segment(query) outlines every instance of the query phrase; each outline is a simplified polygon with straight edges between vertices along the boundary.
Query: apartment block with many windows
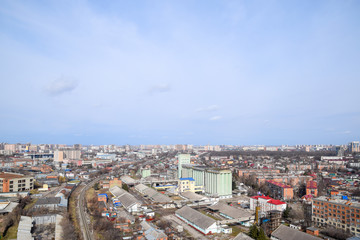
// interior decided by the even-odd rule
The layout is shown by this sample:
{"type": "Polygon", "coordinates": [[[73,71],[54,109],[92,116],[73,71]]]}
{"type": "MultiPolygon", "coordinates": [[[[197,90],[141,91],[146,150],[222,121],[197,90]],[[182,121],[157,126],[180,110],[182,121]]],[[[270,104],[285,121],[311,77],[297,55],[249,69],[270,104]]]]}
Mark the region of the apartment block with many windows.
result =
{"type": "Polygon", "coordinates": [[[21,174],[3,172],[1,173],[0,174],[0,192],[18,192],[29,191],[33,189],[34,189],[34,178],[30,176],[25,176],[21,174]]]}
{"type": "Polygon", "coordinates": [[[312,212],[312,219],[315,225],[319,227],[330,227],[330,226],[348,231],[356,235],[360,235],[360,203],[347,200],[338,199],[334,199],[323,196],[313,199],[312,212]]]}

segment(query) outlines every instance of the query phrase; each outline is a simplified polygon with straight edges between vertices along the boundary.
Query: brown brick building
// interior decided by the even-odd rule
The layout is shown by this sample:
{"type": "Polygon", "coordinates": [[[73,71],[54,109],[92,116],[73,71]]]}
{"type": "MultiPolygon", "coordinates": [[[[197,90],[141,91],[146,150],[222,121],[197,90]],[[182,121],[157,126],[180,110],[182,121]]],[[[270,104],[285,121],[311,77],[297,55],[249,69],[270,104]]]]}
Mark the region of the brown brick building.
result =
{"type": "Polygon", "coordinates": [[[339,228],[357,235],[360,234],[360,203],[347,200],[333,199],[326,197],[322,196],[314,199],[312,209],[313,212],[312,219],[315,225],[321,227],[331,227],[339,228]]]}
{"type": "Polygon", "coordinates": [[[266,184],[269,188],[273,197],[279,199],[288,200],[293,199],[294,196],[293,189],[291,186],[281,183],[272,180],[268,180],[267,182],[266,180],[266,184]]]}

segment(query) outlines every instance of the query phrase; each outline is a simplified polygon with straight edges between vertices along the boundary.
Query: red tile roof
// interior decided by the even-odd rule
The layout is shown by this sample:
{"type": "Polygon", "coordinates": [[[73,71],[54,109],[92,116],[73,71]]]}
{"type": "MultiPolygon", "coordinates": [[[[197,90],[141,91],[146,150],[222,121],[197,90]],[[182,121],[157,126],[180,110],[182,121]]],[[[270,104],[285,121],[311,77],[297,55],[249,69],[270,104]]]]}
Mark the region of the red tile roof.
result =
{"type": "Polygon", "coordinates": [[[268,203],[276,205],[279,205],[286,204],[286,203],[279,200],[271,199],[273,200],[268,201],[268,203]]]}
{"type": "Polygon", "coordinates": [[[306,188],[309,189],[317,189],[317,182],[315,181],[309,181],[307,184],[306,188]]]}
{"type": "Polygon", "coordinates": [[[267,180],[267,182],[269,182],[271,184],[278,186],[282,188],[293,188],[291,186],[281,183],[277,182],[273,180],[267,180]]]}
{"type": "Polygon", "coordinates": [[[266,196],[252,196],[254,197],[250,197],[257,200],[260,198],[267,200],[268,200],[267,202],[271,204],[278,205],[286,204],[286,203],[279,200],[276,200],[270,197],[266,196]]]}
{"type": "Polygon", "coordinates": [[[250,198],[256,199],[260,198],[270,200],[268,199],[273,199],[271,197],[265,196],[254,196],[250,198]]]}

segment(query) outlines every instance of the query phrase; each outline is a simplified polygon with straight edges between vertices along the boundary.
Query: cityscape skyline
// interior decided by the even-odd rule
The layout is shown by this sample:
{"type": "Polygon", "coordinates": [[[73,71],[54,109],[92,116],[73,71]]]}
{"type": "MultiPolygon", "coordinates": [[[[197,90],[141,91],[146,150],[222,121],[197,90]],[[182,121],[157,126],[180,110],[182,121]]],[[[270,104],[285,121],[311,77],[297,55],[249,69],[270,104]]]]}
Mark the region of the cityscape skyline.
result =
{"type": "Polygon", "coordinates": [[[343,144],[358,139],[360,135],[360,116],[358,94],[360,73],[357,64],[360,53],[359,1],[250,1],[212,1],[150,2],[110,1],[106,3],[91,1],[43,2],[3,1],[0,7],[1,90],[0,135],[3,142],[65,143],[102,144],[169,144],[182,143],[197,144],[288,145],[305,144],[343,144]]]}

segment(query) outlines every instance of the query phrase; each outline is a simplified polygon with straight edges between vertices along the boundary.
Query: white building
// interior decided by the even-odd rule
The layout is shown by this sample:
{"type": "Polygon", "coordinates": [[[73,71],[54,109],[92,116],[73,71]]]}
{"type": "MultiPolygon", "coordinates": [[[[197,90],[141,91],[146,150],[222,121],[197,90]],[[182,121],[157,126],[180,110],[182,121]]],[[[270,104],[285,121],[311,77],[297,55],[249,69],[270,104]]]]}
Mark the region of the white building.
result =
{"type": "Polygon", "coordinates": [[[178,178],[181,178],[182,176],[182,165],[185,164],[190,164],[190,158],[191,158],[190,154],[181,154],[179,155],[178,156],[178,178]]]}
{"type": "Polygon", "coordinates": [[[286,203],[279,200],[272,199],[271,197],[263,196],[254,196],[250,198],[250,210],[255,210],[256,206],[260,206],[260,210],[265,212],[269,211],[274,210],[284,211],[286,208],[286,203]]]}

